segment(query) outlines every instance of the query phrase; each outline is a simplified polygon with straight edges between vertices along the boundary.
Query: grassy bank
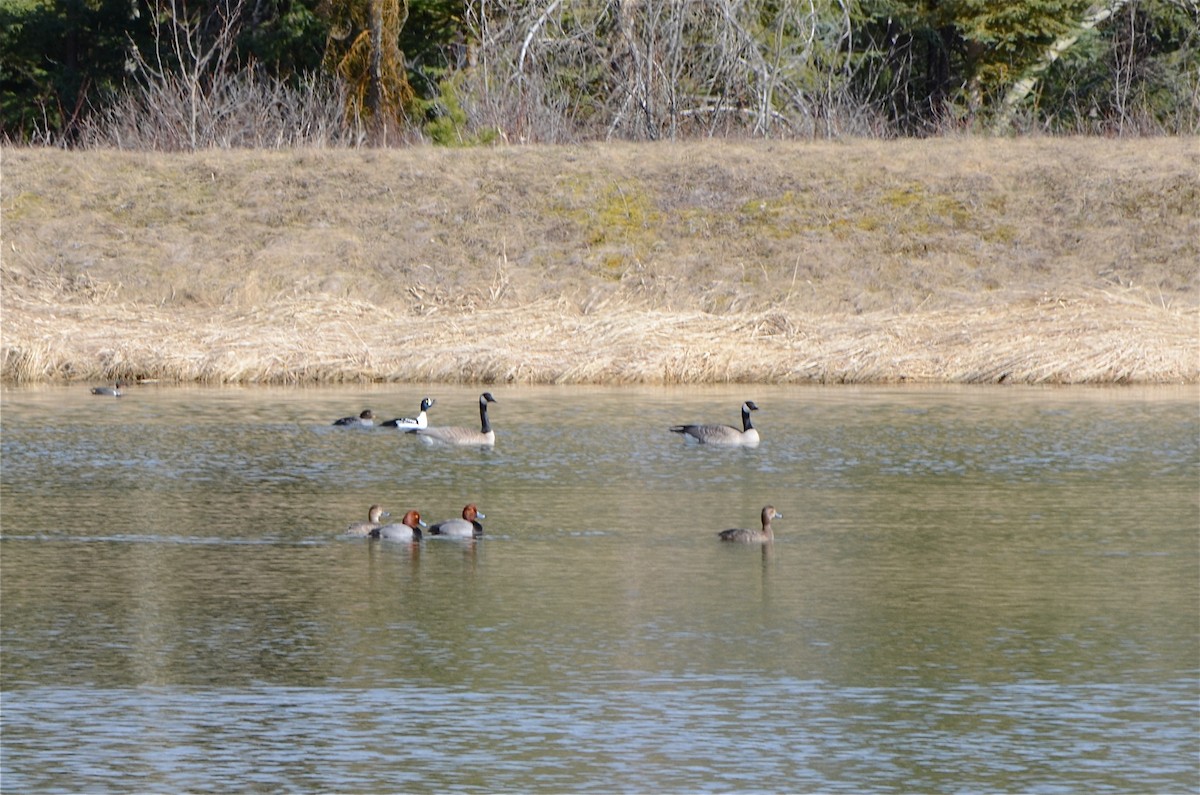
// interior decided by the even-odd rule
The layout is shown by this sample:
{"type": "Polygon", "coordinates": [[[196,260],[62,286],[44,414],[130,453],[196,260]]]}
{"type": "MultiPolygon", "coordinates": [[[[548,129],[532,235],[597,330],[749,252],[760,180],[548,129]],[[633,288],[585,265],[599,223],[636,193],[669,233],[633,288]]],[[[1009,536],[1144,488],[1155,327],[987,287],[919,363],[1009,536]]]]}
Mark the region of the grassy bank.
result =
{"type": "Polygon", "coordinates": [[[6,382],[140,377],[202,382],[489,381],[588,383],[789,382],[1194,382],[1200,379],[1200,140],[966,139],[896,142],[730,143],[447,150],[232,152],[167,155],[3,149],[0,371],[6,382]]]}

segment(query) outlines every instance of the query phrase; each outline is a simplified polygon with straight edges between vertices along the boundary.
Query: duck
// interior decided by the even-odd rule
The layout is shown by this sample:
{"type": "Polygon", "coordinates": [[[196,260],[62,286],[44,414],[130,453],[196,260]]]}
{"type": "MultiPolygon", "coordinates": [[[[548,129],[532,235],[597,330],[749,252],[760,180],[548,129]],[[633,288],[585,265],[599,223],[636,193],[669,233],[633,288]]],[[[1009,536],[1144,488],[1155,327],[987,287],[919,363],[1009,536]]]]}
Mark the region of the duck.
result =
{"type": "Polygon", "coordinates": [[[424,397],[421,402],[419,414],[414,418],[410,418],[406,417],[393,419],[382,423],[382,427],[411,428],[426,428],[428,425],[427,410],[431,408],[437,401],[429,397],[424,397]]]}
{"type": "Polygon", "coordinates": [[[422,521],[419,511],[411,510],[406,512],[401,523],[392,523],[380,526],[370,531],[369,537],[397,541],[422,541],[421,527],[425,527],[426,523],[422,521]]]}
{"type": "Polygon", "coordinates": [[[122,382],[118,381],[112,386],[93,387],[90,391],[92,395],[102,396],[121,397],[122,395],[121,387],[125,385],[122,382]]]}
{"type": "Polygon", "coordinates": [[[422,439],[458,445],[473,445],[492,446],[495,442],[495,434],[490,425],[487,404],[497,402],[490,392],[484,392],[479,399],[479,407],[481,423],[481,431],[475,431],[470,428],[458,426],[439,426],[405,429],[407,433],[415,434],[422,439]]]}
{"type": "Polygon", "coordinates": [[[721,541],[748,543],[766,543],[775,540],[771,523],[773,518],[782,518],[782,514],[778,513],[773,506],[768,505],[763,508],[761,514],[762,529],[742,529],[738,528],[721,531],[718,535],[721,541]]]}
{"type": "Polygon", "coordinates": [[[476,504],[472,503],[465,506],[462,512],[462,518],[455,518],[442,521],[429,527],[429,533],[433,536],[440,536],[452,538],[477,538],[483,536],[483,525],[477,520],[485,518],[485,514],[479,512],[476,504]]]}
{"type": "Polygon", "coordinates": [[[346,529],[345,534],[355,536],[366,536],[371,534],[375,530],[380,527],[380,520],[390,515],[380,504],[374,504],[370,506],[368,513],[368,521],[364,522],[361,521],[352,523],[346,529]]]}
{"type": "Polygon", "coordinates": [[[333,421],[333,426],[351,426],[370,427],[374,425],[375,414],[369,409],[366,409],[357,416],[344,417],[333,421]]]}
{"type": "Polygon", "coordinates": [[[701,444],[733,446],[757,446],[760,440],[759,433],[752,425],[750,412],[758,410],[758,406],[752,401],[747,401],[741,406],[742,430],[730,425],[706,424],[694,424],[673,426],[669,429],[701,444]]]}

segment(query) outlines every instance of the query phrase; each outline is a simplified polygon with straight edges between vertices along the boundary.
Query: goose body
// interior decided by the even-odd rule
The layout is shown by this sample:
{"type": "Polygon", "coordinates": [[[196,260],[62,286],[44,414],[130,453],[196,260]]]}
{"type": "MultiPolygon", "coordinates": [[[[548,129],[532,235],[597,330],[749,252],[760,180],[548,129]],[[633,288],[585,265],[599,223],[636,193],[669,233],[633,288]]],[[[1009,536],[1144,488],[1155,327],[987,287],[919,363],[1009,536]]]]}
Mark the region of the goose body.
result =
{"type": "Polygon", "coordinates": [[[757,446],[760,440],[759,434],[752,424],[750,413],[759,409],[753,401],[747,401],[741,406],[742,426],[741,430],[731,425],[709,424],[694,424],[674,426],[669,429],[701,444],[733,446],[757,446]]]}
{"type": "Polygon", "coordinates": [[[762,529],[744,529],[738,528],[721,531],[718,535],[721,541],[747,543],[763,543],[773,541],[774,537],[771,522],[773,518],[782,517],[782,514],[777,513],[774,507],[768,505],[762,509],[761,517],[762,529]]]}
{"type": "Polygon", "coordinates": [[[419,512],[415,511],[408,511],[404,516],[401,523],[392,523],[380,526],[370,532],[370,537],[396,541],[422,541],[422,532],[420,528],[425,526],[425,522],[421,520],[419,512]]]}
{"type": "Polygon", "coordinates": [[[433,406],[436,402],[433,398],[426,397],[421,401],[419,414],[414,418],[405,417],[393,419],[382,423],[382,427],[411,428],[426,428],[428,424],[427,410],[433,406]]]}
{"type": "Polygon", "coordinates": [[[375,416],[371,410],[367,409],[362,412],[357,416],[344,417],[333,421],[333,426],[347,426],[370,427],[374,425],[375,416]]]}
{"type": "Polygon", "coordinates": [[[113,386],[93,387],[90,391],[92,395],[118,397],[122,396],[121,388],[122,384],[120,382],[116,382],[113,386]]]}
{"type": "Polygon", "coordinates": [[[361,521],[350,524],[345,531],[345,535],[362,536],[366,536],[371,534],[375,530],[380,527],[380,519],[389,515],[380,505],[376,504],[370,506],[368,513],[368,521],[363,522],[361,521]]]}
{"type": "Polygon", "coordinates": [[[479,512],[476,505],[472,503],[465,506],[462,513],[462,518],[449,519],[435,524],[429,527],[429,533],[433,536],[440,536],[452,538],[477,538],[483,535],[483,525],[477,520],[485,518],[485,514],[479,512]]]}
{"type": "Polygon", "coordinates": [[[492,446],[495,442],[495,433],[490,426],[487,403],[497,402],[490,392],[484,392],[479,399],[479,406],[481,425],[479,432],[467,427],[457,426],[435,426],[406,429],[406,432],[415,434],[424,440],[456,445],[469,445],[492,446]]]}

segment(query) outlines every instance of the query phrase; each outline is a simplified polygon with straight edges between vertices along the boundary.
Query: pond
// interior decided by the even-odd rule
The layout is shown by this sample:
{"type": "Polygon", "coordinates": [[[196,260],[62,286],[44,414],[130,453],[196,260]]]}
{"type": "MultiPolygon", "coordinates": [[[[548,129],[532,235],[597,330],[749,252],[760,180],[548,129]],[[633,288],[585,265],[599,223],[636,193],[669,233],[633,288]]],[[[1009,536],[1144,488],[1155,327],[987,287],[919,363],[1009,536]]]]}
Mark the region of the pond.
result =
{"type": "Polygon", "coordinates": [[[1200,401],[1196,388],[491,387],[495,448],[444,448],[388,428],[333,428],[331,421],[369,407],[384,418],[414,415],[423,396],[436,397],[430,424],[478,425],[478,387],[395,385],[327,388],[134,387],[121,399],[92,397],[84,387],[7,388],[0,396],[0,625],[4,789],[13,791],[246,790],[1079,792],[1193,791],[1200,787],[1200,401]],[[376,502],[398,518],[414,508],[429,522],[456,516],[471,501],[487,516],[479,542],[429,539],[415,545],[342,536],[376,502]],[[668,426],[693,421],[736,423],[748,398],[763,441],[756,449],[688,445],[668,426]],[[773,545],[722,544],[718,530],[755,526],[765,504],[778,508],[773,545]]]}

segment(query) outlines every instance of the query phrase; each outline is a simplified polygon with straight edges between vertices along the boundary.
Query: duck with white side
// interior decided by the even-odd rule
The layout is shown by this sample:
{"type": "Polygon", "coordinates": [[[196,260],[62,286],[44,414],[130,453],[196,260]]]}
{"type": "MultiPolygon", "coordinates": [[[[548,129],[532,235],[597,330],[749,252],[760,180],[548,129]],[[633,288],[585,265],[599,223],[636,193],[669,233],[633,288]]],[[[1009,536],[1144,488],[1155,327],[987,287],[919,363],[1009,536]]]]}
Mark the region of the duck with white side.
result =
{"type": "Polygon", "coordinates": [[[419,413],[415,418],[405,417],[393,419],[382,423],[382,427],[393,427],[401,429],[415,429],[428,427],[428,419],[427,412],[437,401],[429,397],[422,398],[419,413]]]}

